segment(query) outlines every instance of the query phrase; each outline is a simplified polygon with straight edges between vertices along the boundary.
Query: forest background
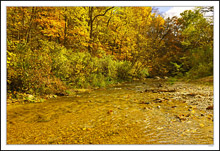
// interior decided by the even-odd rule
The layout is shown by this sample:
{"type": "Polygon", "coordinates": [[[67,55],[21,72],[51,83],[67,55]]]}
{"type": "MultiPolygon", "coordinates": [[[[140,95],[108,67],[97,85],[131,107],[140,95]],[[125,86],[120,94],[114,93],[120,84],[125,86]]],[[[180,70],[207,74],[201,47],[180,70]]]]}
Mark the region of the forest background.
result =
{"type": "Polygon", "coordinates": [[[15,97],[19,94],[32,94],[36,95],[55,94],[67,94],[69,88],[80,88],[103,87],[114,83],[157,76],[163,77],[165,76],[179,78],[194,79],[213,75],[213,17],[205,18],[204,13],[214,11],[213,7],[198,7],[194,10],[183,11],[180,17],[174,17],[165,19],[150,7],[7,7],[7,87],[8,97],[15,97]]]}

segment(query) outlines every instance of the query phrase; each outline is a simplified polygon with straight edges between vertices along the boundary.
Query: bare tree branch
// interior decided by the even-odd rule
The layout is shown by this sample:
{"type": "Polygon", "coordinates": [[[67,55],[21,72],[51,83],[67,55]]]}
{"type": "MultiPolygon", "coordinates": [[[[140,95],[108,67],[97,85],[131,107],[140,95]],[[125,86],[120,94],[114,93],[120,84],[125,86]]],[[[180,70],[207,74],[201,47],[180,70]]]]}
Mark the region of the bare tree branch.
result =
{"type": "Polygon", "coordinates": [[[114,8],[115,7],[111,7],[107,9],[106,9],[104,13],[102,14],[97,15],[93,18],[92,22],[94,22],[95,19],[100,16],[105,16],[106,13],[110,10],[114,8]]]}

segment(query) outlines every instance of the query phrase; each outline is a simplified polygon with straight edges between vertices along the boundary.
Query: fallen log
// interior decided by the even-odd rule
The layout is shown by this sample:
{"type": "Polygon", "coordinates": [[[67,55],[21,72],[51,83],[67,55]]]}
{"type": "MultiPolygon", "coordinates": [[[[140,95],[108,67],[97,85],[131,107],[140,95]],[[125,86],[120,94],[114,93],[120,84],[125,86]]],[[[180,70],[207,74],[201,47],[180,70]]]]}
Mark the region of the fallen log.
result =
{"type": "Polygon", "coordinates": [[[155,93],[162,92],[176,92],[176,89],[147,89],[143,92],[151,92],[155,93]]]}
{"type": "Polygon", "coordinates": [[[166,89],[168,90],[164,89],[160,89],[162,90],[158,90],[158,92],[176,92],[176,89],[166,89]]]}

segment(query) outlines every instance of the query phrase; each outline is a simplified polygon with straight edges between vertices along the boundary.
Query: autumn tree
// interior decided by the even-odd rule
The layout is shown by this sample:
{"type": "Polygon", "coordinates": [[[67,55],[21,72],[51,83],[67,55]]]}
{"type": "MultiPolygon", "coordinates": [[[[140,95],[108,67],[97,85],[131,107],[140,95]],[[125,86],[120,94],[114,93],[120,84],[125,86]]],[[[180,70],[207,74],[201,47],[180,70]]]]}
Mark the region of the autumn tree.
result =
{"type": "Polygon", "coordinates": [[[7,7],[7,78],[8,90],[13,91],[18,91],[26,93],[59,93],[69,86],[70,87],[104,86],[110,83],[129,80],[133,78],[143,78],[149,76],[178,76],[199,77],[213,75],[213,15],[213,7],[199,7],[194,10],[189,10],[182,13],[180,17],[174,17],[165,19],[161,16],[151,7],[7,7]]]}
{"type": "Polygon", "coordinates": [[[98,18],[101,16],[105,16],[108,11],[114,8],[114,7],[107,8],[107,9],[104,7],[88,7],[88,14],[89,18],[88,22],[89,30],[89,34],[90,40],[89,38],[88,52],[94,54],[94,52],[92,50],[91,45],[93,44],[94,38],[94,34],[93,27],[96,20],[98,18]],[[99,13],[102,12],[104,13],[99,13]]]}

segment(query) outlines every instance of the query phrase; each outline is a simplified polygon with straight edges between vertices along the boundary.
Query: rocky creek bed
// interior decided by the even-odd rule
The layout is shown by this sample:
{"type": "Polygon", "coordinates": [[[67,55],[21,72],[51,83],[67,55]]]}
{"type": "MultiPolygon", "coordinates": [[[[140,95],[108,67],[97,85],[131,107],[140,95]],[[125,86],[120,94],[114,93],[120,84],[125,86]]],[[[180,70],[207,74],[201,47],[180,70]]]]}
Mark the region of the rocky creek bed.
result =
{"type": "Polygon", "coordinates": [[[77,95],[69,96],[64,96],[51,99],[41,103],[29,103],[25,104],[7,105],[7,144],[213,144],[213,85],[206,85],[195,83],[176,82],[175,84],[171,85],[162,80],[150,79],[143,81],[137,81],[95,90],[82,92],[77,92],[77,95]]]}

